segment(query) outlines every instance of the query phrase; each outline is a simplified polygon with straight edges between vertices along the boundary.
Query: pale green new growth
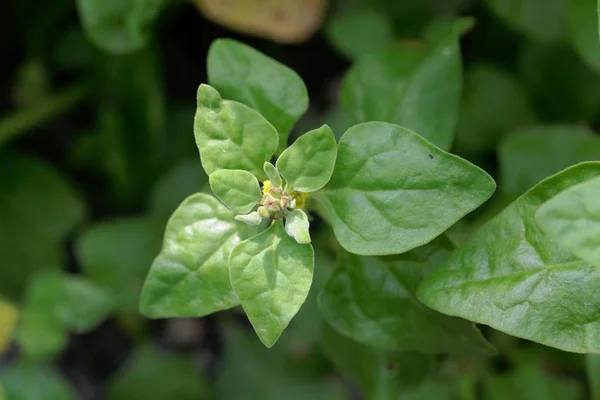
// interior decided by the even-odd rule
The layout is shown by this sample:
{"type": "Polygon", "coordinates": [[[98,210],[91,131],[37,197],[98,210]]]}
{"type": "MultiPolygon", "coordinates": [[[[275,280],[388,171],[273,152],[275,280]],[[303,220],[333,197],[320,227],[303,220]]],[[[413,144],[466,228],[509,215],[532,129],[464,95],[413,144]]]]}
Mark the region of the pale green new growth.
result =
{"type": "Polygon", "coordinates": [[[302,244],[306,244],[311,242],[309,231],[309,223],[307,215],[302,210],[297,209],[290,211],[285,213],[285,230],[289,236],[293,237],[298,243],[302,244]]]}

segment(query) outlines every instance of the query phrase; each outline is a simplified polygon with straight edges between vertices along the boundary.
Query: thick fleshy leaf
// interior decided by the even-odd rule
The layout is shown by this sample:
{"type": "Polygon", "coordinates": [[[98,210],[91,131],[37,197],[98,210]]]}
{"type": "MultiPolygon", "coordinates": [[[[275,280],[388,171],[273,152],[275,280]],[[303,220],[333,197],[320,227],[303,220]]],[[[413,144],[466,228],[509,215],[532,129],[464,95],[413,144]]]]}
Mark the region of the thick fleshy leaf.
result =
{"type": "Polygon", "coordinates": [[[503,194],[512,200],[528,190],[541,180],[569,166],[585,161],[600,160],[600,138],[584,127],[564,125],[530,127],[521,129],[514,132],[503,140],[498,150],[501,180],[500,189],[503,194]]]}
{"type": "Polygon", "coordinates": [[[600,270],[576,258],[571,252],[560,246],[540,229],[534,221],[534,215],[539,206],[562,191],[574,185],[600,175],[600,162],[587,162],[567,169],[541,182],[514,202],[480,229],[467,244],[456,250],[450,258],[442,267],[437,269],[422,282],[417,293],[418,298],[428,306],[446,314],[462,317],[478,323],[482,323],[509,334],[568,351],[577,352],[600,352],[600,323],[598,316],[600,270]]]}
{"type": "Polygon", "coordinates": [[[453,247],[448,238],[442,237],[424,246],[402,255],[386,257],[363,257],[340,250],[337,265],[320,297],[320,308],[327,322],[340,332],[361,343],[383,349],[410,350],[434,354],[442,353],[461,354],[472,353],[477,354],[493,352],[493,348],[488,344],[472,323],[435,312],[422,305],[416,298],[415,293],[419,284],[429,269],[437,267],[450,255],[453,247]]]}
{"type": "Polygon", "coordinates": [[[353,65],[344,80],[341,95],[342,106],[353,114],[358,122],[383,121],[397,124],[417,132],[442,149],[449,149],[452,143],[459,109],[462,80],[462,69],[457,32],[452,31],[430,46],[413,46],[406,44],[395,44],[385,49],[366,56],[353,65]]]}
{"type": "Polygon", "coordinates": [[[129,313],[137,313],[139,309],[139,299],[144,280],[156,255],[160,251],[163,227],[156,221],[143,217],[111,220],[97,224],[82,234],[77,241],[75,249],[77,258],[84,274],[93,282],[110,290],[115,301],[120,310],[129,313]]]}
{"type": "Polygon", "coordinates": [[[308,132],[301,136],[289,147],[284,151],[278,159],[276,165],[278,170],[285,179],[287,185],[288,191],[293,190],[304,192],[313,192],[325,186],[330,179],[334,169],[337,152],[336,145],[336,140],[332,131],[326,124],[321,127],[308,132]]]}
{"type": "Polygon", "coordinates": [[[341,245],[350,252],[365,255],[378,255],[399,254],[429,242],[488,199],[495,189],[495,183],[483,170],[458,157],[441,150],[413,132],[399,126],[382,122],[371,122],[354,126],[345,133],[338,146],[338,155],[333,176],[327,186],[314,196],[323,202],[334,229],[335,234],[341,245]]]}
{"type": "Polygon", "coordinates": [[[267,176],[273,187],[281,187],[282,185],[282,179],[280,174],[274,165],[269,162],[265,162],[264,166],[263,167],[264,171],[267,176]]]}
{"type": "Polygon", "coordinates": [[[563,245],[584,260],[600,268],[600,176],[574,186],[560,193],[542,205],[536,213],[536,220],[543,230],[557,242],[563,245]]]}
{"type": "Polygon", "coordinates": [[[206,194],[198,193],[187,198],[174,213],[167,225],[162,250],[153,263],[143,288],[140,309],[143,314],[151,318],[184,317],[200,317],[238,305],[239,301],[231,287],[228,268],[228,258],[233,247],[246,237],[258,231],[256,227],[252,229],[242,222],[235,220],[233,213],[212,196],[206,194]]]}
{"type": "Polygon", "coordinates": [[[366,54],[379,50],[389,44],[394,40],[394,32],[391,19],[383,12],[372,10],[356,10],[333,17],[327,26],[326,32],[329,40],[335,49],[348,59],[355,60],[366,54]]]}
{"type": "Polygon", "coordinates": [[[7,395],[7,400],[76,400],[78,397],[75,392],[66,379],[59,375],[54,370],[47,366],[36,361],[24,360],[19,360],[0,372],[0,379],[7,395]]]}
{"type": "Polygon", "coordinates": [[[36,270],[58,268],[63,262],[62,240],[84,218],[84,205],[79,195],[64,178],[51,166],[33,158],[14,156],[5,153],[0,156],[0,244],[0,258],[4,267],[0,268],[0,295],[19,300],[29,276],[36,270]]]}
{"type": "Polygon", "coordinates": [[[285,229],[286,233],[299,243],[302,244],[306,244],[311,242],[309,231],[309,223],[307,215],[301,209],[296,209],[285,213],[285,229]]]}
{"type": "Polygon", "coordinates": [[[137,51],[143,48],[146,44],[148,36],[148,30],[156,18],[166,1],[162,0],[77,0],[79,14],[84,30],[90,41],[104,51],[113,54],[120,55],[137,51]]]}
{"type": "Polygon", "coordinates": [[[252,173],[263,181],[266,177],[263,168],[264,162],[269,160],[276,150],[278,145],[277,131],[262,115],[245,105],[234,101],[223,100],[218,92],[208,85],[201,84],[197,93],[197,109],[194,126],[194,132],[203,167],[208,175],[219,169],[241,169],[252,173]]]}
{"type": "Polygon", "coordinates": [[[358,343],[338,333],[331,328],[326,327],[321,338],[323,350],[341,373],[351,379],[359,385],[367,399],[398,399],[400,393],[409,388],[413,387],[424,379],[431,369],[432,360],[431,356],[413,352],[385,351],[358,343]]]}
{"type": "Polygon", "coordinates": [[[250,212],[260,201],[262,196],[259,184],[256,178],[252,173],[242,170],[218,170],[209,175],[209,180],[212,191],[220,200],[232,210],[237,213],[245,214],[250,212]]]}
{"type": "Polygon", "coordinates": [[[486,64],[476,64],[466,73],[464,90],[457,129],[456,146],[460,153],[477,154],[494,150],[501,137],[517,128],[530,124],[534,121],[534,113],[526,93],[515,79],[501,70],[486,64]]]}
{"type": "Polygon", "coordinates": [[[299,244],[286,233],[281,222],[275,221],[267,230],[240,243],[233,249],[229,258],[229,266],[231,283],[248,317],[261,341],[268,347],[272,347],[306,299],[313,279],[314,253],[310,244],[299,244]]]}
{"type": "Polygon", "coordinates": [[[598,29],[599,29],[598,18],[598,2],[595,0],[568,0],[568,13],[569,31],[570,37],[575,49],[585,62],[594,70],[600,72],[600,43],[598,29]]]}
{"type": "Polygon", "coordinates": [[[241,221],[251,226],[256,226],[260,224],[263,220],[259,212],[255,211],[248,214],[243,214],[237,215],[235,216],[235,220],[241,221]]]}
{"type": "Polygon", "coordinates": [[[173,354],[162,354],[150,345],[144,344],[137,348],[122,370],[109,382],[107,400],[132,400],[136,399],[153,400],[177,399],[186,400],[206,400],[211,398],[207,383],[200,374],[192,358],[188,356],[173,354]]]}
{"type": "Polygon", "coordinates": [[[534,0],[486,0],[487,5],[493,13],[514,29],[522,33],[533,40],[546,41],[556,41],[561,39],[566,33],[566,0],[546,0],[542,1],[534,0]]]}
{"type": "Polygon", "coordinates": [[[208,76],[209,83],[219,91],[224,98],[240,102],[254,109],[264,116],[278,130],[280,151],[286,148],[288,135],[296,121],[305,113],[308,107],[308,94],[306,86],[298,74],[286,66],[245,44],[229,39],[219,39],[214,41],[209,50],[207,62],[208,76]]]}

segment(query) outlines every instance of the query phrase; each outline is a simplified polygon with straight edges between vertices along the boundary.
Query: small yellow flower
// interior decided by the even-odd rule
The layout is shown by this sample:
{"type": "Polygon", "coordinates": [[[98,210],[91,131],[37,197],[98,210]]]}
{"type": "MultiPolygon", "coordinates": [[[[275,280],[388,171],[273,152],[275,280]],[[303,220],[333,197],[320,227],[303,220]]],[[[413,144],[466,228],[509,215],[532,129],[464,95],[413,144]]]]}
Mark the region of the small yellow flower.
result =
{"type": "Polygon", "coordinates": [[[263,183],[263,187],[262,191],[263,195],[264,195],[268,194],[271,188],[272,188],[272,184],[271,184],[270,180],[265,180],[263,183]]]}
{"type": "Polygon", "coordinates": [[[303,210],[305,208],[306,202],[309,197],[309,195],[310,194],[302,192],[294,191],[291,194],[292,198],[296,201],[296,207],[294,208],[303,210]]]}

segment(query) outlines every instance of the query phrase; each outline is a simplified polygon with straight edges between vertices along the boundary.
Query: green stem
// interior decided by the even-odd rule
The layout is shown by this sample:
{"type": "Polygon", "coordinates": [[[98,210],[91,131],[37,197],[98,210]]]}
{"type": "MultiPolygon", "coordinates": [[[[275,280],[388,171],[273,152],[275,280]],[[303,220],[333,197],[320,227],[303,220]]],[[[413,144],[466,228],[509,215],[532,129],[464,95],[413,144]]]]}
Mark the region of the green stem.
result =
{"type": "Polygon", "coordinates": [[[0,119],[0,145],[21,135],[26,133],[32,129],[63,114],[79,104],[87,98],[91,92],[91,85],[87,82],[84,84],[78,84],[57,94],[52,95],[35,106],[0,119]]]}

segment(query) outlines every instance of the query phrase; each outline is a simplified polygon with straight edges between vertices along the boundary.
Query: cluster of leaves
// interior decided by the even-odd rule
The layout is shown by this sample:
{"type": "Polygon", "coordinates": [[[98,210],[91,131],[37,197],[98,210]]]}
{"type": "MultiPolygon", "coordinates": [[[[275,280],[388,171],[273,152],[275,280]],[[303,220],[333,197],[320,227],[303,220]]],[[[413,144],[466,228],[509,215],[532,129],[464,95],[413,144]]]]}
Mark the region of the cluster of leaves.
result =
{"type": "MultiPolygon", "coordinates": [[[[253,48],[228,38],[214,41],[207,54],[208,83],[199,86],[196,106],[166,100],[162,52],[157,47],[159,21],[174,4],[163,0],[78,0],[76,5],[57,0],[35,8],[27,25],[28,49],[11,91],[15,114],[0,120],[0,260],[0,354],[0,399],[76,399],[84,391],[64,365],[74,337],[86,336],[102,325],[115,326],[135,344],[121,367],[113,370],[101,396],[110,399],[306,398],[341,399],[357,389],[367,398],[424,399],[561,399],[600,398],[600,297],[596,293],[600,255],[600,139],[594,131],[600,107],[600,49],[596,0],[486,0],[477,6],[467,0],[424,0],[418,3],[381,0],[333,2],[323,31],[332,48],[350,63],[337,97],[324,112],[308,100],[308,88],[296,72],[253,48]],[[223,348],[214,367],[202,356],[157,347],[152,338],[159,325],[150,325],[140,314],[153,318],[217,316],[194,321],[209,330],[216,325],[223,348]],[[46,123],[51,138],[61,137],[49,121],[85,102],[95,121],[70,137],[66,160],[40,160],[17,136],[46,123]],[[48,60],[46,44],[76,6],[82,26],[65,30],[48,60]],[[236,316],[243,310],[260,340],[252,336],[236,316]],[[54,88],[66,75],[80,80],[64,89],[54,88]],[[106,214],[123,216],[91,223],[106,214]]],[[[317,29],[326,1],[246,2],[217,2],[198,0],[196,5],[212,20],[238,30],[284,42],[303,40],[317,29]],[[303,20],[296,11],[311,5],[303,20]]],[[[319,88],[310,87],[312,97],[319,97],[319,88]]],[[[31,141],[47,145],[40,134],[31,141]]]]}

